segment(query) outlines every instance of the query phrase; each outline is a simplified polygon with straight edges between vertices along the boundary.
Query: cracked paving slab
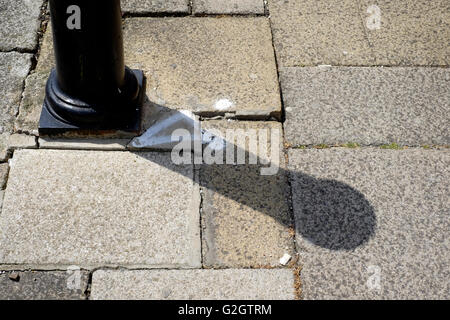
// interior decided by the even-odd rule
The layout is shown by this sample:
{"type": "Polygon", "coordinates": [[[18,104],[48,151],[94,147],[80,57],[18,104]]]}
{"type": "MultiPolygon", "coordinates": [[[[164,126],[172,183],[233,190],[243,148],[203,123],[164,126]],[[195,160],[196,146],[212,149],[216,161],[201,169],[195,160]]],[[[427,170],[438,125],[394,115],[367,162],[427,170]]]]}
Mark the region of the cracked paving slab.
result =
{"type": "Polygon", "coordinates": [[[59,269],[74,265],[87,269],[103,266],[192,268],[201,266],[199,216],[199,192],[192,165],[176,166],[171,163],[170,154],[113,152],[34,150],[15,151],[11,167],[0,220],[0,265],[14,269],[14,265],[28,266],[35,269],[59,269]]]}
{"type": "Polygon", "coordinates": [[[8,53],[0,53],[0,74],[2,75],[0,78],[0,134],[6,132],[13,132],[13,125],[15,117],[18,112],[25,79],[30,71],[32,55],[30,54],[24,54],[13,52],[8,53]]]}
{"type": "Polygon", "coordinates": [[[226,270],[173,270],[109,271],[100,270],[93,273],[91,297],[94,300],[123,300],[127,299],[136,300],[244,300],[294,300],[294,282],[292,270],[286,269],[282,270],[272,269],[247,270],[230,269],[226,270]]]}
{"type": "Polygon", "coordinates": [[[296,239],[300,259],[303,298],[311,299],[448,299],[450,290],[449,222],[450,206],[448,201],[450,172],[450,152],[446,150],[409,149],[400,151],[375,148],[349,149],[341,148],[320,150],[303,150],[295,149],[289,151],[289,168],[291,172],[292,192],[297,234],[296,239]]]}

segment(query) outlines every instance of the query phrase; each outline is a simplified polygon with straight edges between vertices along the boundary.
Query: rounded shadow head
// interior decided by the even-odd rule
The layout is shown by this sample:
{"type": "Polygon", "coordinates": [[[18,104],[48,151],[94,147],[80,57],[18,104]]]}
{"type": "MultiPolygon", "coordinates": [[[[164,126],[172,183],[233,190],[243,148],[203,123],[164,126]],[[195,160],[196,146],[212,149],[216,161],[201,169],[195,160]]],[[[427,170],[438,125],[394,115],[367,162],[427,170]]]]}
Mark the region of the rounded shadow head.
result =
{"type": "Polygon", "coordinates": [[[298,194],[294,194],[294,198],[297,203],[296,209],[297,231],[305,239],[318,246],[332,250],[352,250],[366,243],[374,233],[376,226],[376,216],[373,208],[363,194],[346,184],[333,180],[325,180],[317,179],[301,174],[293,180],[297,185],[293,190],[298,190],[298,194]]]}

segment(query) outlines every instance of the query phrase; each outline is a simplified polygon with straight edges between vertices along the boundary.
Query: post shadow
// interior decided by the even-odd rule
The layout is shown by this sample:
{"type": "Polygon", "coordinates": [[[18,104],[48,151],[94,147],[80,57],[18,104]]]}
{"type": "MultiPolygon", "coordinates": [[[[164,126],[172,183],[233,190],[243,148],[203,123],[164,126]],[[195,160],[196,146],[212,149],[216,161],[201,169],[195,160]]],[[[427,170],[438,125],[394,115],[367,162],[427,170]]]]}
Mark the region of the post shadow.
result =
{"type": "MultiPolygon", "coordinates": [[[[283,212],[281,205],[271,198],[271,193],[281,189],[285,200],[289,205],[292,187],[292,204],[295,215],[295,222],[296,232],[308,241],[317,246],[335,251],[340,250],[351,251],[365,244],[371,237],[376,229],[377,221],[374,209],[363,194],[349,185],[339,181],[316,178],[300,171],[293,171],[280,167],[278,173],[273,176],[262,176],[260,172],[262,165],[235,165],[219,164],[209,165],[203,164],[197,166],[199,173],[199,183],[201,187],[235,201],[243,206],[247,206],[275,219],[279,223],[288,227],[294,227],[292,212],[283,212]]],[[[172,110],[154,103],[147,98],[146,108],[158,109],[167,118],[171,113],[184,120],[180,121],[182,128],[186,128],[190,125],[194,126],[195,121],[176,110],[172,110]]],[[[153,159],[157,164],[175,171],[181,174],[186,174],[187,170],[182,170],[184,165],[176,165],[153,159]]],[[[161,148],[154,146],[155,150],[143,149],[137,152],[144,152],[157,150],[170,152],[167,147],[161,148]]],[[[232,147],[238,148],[234,144],[227,142],[227,148],[232,147]]],[[[247,161],[250,156],[249,152],[245,151],[247,161]]],[[[259,164],[263,160],[257,155],[259,164]]],[[[280,157],[284,156],[281,150],[280,157]]]]}

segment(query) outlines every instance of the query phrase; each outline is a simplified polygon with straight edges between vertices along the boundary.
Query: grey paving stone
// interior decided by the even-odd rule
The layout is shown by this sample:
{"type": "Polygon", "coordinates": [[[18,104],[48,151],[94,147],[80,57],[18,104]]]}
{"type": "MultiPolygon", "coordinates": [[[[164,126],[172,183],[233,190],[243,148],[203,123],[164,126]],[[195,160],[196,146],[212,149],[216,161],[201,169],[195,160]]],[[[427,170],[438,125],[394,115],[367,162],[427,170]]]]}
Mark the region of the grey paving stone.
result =
{"type": "Polygon", "coordinates": [[[0,273],[0,300],[82,300],[86,299],[85,292],[87,288],[89,273],[84,271],[78,271],[80,276],[79,280],[74,278],[79,276],[77,273],[55,272],[34,272],[28,271],[26,272],[19,272],[19,281],[12,281],[9,277],[10,273],[6,272],[0,273]]]}
{"type": "Polygon", "coordinates": [[[319,68],[282,68],[281,73],[281,80],[286,111],[286,121],[285,125],[286,139],[291,146],[326,144],[337,144],[355,142],[364,145],[378,145],[388,143],[396,143],[415,146],[433,144],[450,145],[450,137],[448,124],[450,120],[450,72],[446,68],[365,68],[353,67],[319,68]]]}
{"type": "Polygon", "coordinates": [[[43,1],[39,0],[29,1],[31,0],[0,0],[0,19],[1,23],[0,34],[0,51],[10,51],[15,49],[28,50],[33,50],[37,44],[37,35],[40,25],[39,17],[41,8],[43,1]]]}
{"type": "Polygon", "coordinates": [[[122,0],[121,3],[123,12],[130,13],[185,13],[189,13],[190,10],[189,5],[190,0],[122,0]]]}
{"type": "MultiPolygon", "coordinates": [[[[293,256],[295,252],[292,233],[293,222],[290,216],[288,197],[290,193],[286,172],[284,168],[282,129],[281,124],[276,122],[243,122],[209,121],[202,123],[202,129],[212,135],[226,137],[227,130],[231,130],[239,137],[244,134],[248,134],[252,140],[257,143],[258,148],[262,148],[262,143],[257,137],[266,134],[269,138],[274,130],[280,135],[279,143],[269,140],[269,148],[278,148],[279,156],[276,175],[261,175],[261,167],[268,167],[260,162],[265,156],[258,157],[258,165],[245,164],[241,165],[224,164],[202,165],[200,171],[200,182],[203,189],[202,215],[203,241],[203,264],[207,267],[239,267],[280,266],[280,258],[287,253],[293,256]],[[241,134],[237,129],[244,130],[241,134]]],[[[238,146],[239,150],[249,152],[249,145],[244,145],[236,141],[225,139],[228,148],[238,146]]],[[[249,153],[256,155],[258,151],[249,153]]]]}
{"type": "Polygon", "coordinates": [[[281,104],[277,79],[277,73],[268,18],[250,18],[228,17],[224,18],[139,18],[127,19],[124,26],[125,54],[128,65],[145,70],[147,78],[147,94],[151,102],[172,109],[193,111],[198,114],[214,115],[228,113],[238,113],[242,116],[259,116],[263,114],[267,116],[281,116],[281,104]]]}
{"type": "Polygon", "coordinates": [[[450,207],[448,203],[450,151],[446,150],[409,149],[404,151],[369,148],[357,149],[336,148],[324,150],[289,150],[289,169],[291,173],[293,200],[297,233],[296,241],[300,255],[302,290],[305,299],[448,299],[450,290],[449,251],[450,244],[448,236],[450,207]]]}
{"type": "Polygon", "coordinates": [[[24,81],[28,74],[31,67],[31,54],[22,54],[14,52],[9,53],[0,53],[0,74],[2,75],[0,78],[0,94],[1,98],[0,103],[0,133],[12,131],[15,117],[18,111],[23,89],[24,81]]]}
{"type": "Polygon", "coordinates": [[[263,0],[193,0],[193,13],[196,14],[264,14],[265,9],[263,0]]]}
{"type": "Polygon", "coordinates": [[[0,221],[0,263],[5,267],[19,264],[34,269],[63,269],[74,264],[87,269],[102,266],[151,267],[175,267],[188,268],[200,266],[199,191],[196,185],[192,166],[176,166],[172,164],[169,154],[83,151],[22,150],[14,153],[0,221]]]}
{"type": "Polygon", "coordinates": [[[141,299],[146,300],[160,299],[165,300],[245,300],[294,300],[293,275],[292,270],[233,270],[228,270],[167,270],[135,271],[108,271],[100,270],[94,272],[92,285],[91,298],[95,300],[105,299],[110,300],[141,299]]]}
{"type": "Polygon", "coordinates": [[[432,1],[422,0],[406,0],[400,1],[378,0],[361,0],[363,14],[366,21],[371,16],[367,12],[369,6],[377,5],[381,13],[381,23],[380,28],[367,28],[367,35],[374,52],[377,65],[390,65],[427,66],[431,65],[438,66],[448,66],[450,62],[450,48],[448,44],[450,37],[450,2],[446,0],[436,0],[432,1]]]}
{"type": "Polygon", "coordinates": [[[362,20],[358,1],[350,0],[339,1],[313,0],[272,0],[268,3],[271,17],[275,46],[277,53],[279,65],[283,67],[304,66],[309,66],[325,64],[332,65],[371,65],[375,62],[372,50],[367,39],[365,27],[362,20]]]}

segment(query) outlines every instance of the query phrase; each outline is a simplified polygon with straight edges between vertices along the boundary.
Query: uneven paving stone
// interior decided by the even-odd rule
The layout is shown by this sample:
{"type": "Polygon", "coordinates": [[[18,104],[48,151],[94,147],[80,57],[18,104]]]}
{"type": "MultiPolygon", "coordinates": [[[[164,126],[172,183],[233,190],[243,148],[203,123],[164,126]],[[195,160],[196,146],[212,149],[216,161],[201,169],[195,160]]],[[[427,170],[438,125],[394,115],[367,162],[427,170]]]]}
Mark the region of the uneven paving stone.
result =
{"type": "Polygon", "coordinates": [[[315,0],[270,0],[269,5],[275,45],[280,66],[284,67],[322,65],[371,65],[375,62],[372,50],[367,39],[365,27],[362,20],[358,1],[350,0],[337,1],[315,0]]]}
{"type": "Polygon", "coordinates": [[[33,149],[37,148],[37,144],[36,137],[28,135],[22,134],[11,134],[9,138],[8,143],[8,147],[10,150],[23,149],[33,149]]]}
{"type": "Polygon", "coordinates": [[[7,132],[11,132],[13,128],[14,119],[18,111],[23,89],[24,81],[31,67],[31,62],[32,54],[22,54],[14,52],[10,53],[0,53],[0,103],[0,133],[7,132]]]}
{"type": "MultiPolygon", "coordinates": [[[[203,189],[202,215],[203,241],[203,264],[208,267],[241,267],[280,266],[280,259],[287,253],[294,256],[294,247],[292,233],[293,223],[290,216],[288,197],[290,191],[283,159],[282,142],[282,131],[281,124],[274,122],[238,122],[208,121],[202,123],[202,128],[205,132],[215,136],[226,138],[226,130],[232,130],[239,137],[249,133],[250,139],[262,147],[262,143],[257,137],[267,131],[266,136],[270,137],[273,131],[279,134],[279,145],[274,141],[269,140],[269,148],[279,148],[279,157],[276,175],[261,176],[261,168],[269,165],[261,165],[261,160],[269,158],[265,155],[258,158],[258,165],[250,165],[248,159],[244,165],[218,164],[201,166],[200,175],[200,182],[203,189]],[[241,134],[237,129],[244,130],[241,134]]],[[[225,140],[228,148],[238,146],[239,150],[249,152],[249,143],[245,146],[237,141],[225,140]]],[[[258,151],[250,153],[255,155],[258,151]]]]}
{"type": "Polygon", "coordinates": [[[4,190],[6,185],[8,175],[9,171],[9,166],[7,163],[3,163],[1,164],[0,165],[0,190],[4,190]]]}
{"type": "Polygon", "coordinates": [[[14,153],[0,221],[0,262],[4,268],[18,264],[37,269],[58,269],[73,265],[87,269],[104,266],[149,267],[176,267],[187,268],[200,266],[199,191],[196,185],[192,166],[176,166],[171,163],[170,154],[113,152],[37,150],[21,150],[14,153]]]}
{"type": "Polygon", "coordinates": [[[45,96],[45,86],[50,72],[36,72],[28,76],[25,82],[25,87],[17,118],[14,125],[16,131],[21,132],[38,135],[38,129],[39,121],[45,96]]]}
{"type": "Polygon", "coordinates": [[[193,13],[196,14],[264,14],[265,9],[263,0],[193,0],[193,13]]]}
{"type": "Polygon", "coordinates": [[[39,16],[43,0],[13,0],[0,0],[0,19],[1,23],[0,34],[0,50],[5,51],[10,51],[15,49],[28,50],[33,50],[37,44],[37,32],[40,26],[39,16]]]}
{"type": "Polygon", "coordinates": [[[189,5],[190,0],[121,0],[122,11],[126,13],[137,13],[141,14],[148,13],[189,13],[190,10],[189,5]]]}
{"type": "Polygon", "coordinates": [[[450,62],[450,48],[448,44],[450,37],[450,2],[446,0],[436,0],[432,1],[422,0],[405,0],[401,1],[379,0],[361,0],[364,17],[369,20],[370,14],[365,13],[370,6],[377,5],[381,13],[381,23],[380,28],[367,28],[368,38],[373,49],[377,65],[405,65],[412,66],[416,65],[427,66],[431,65],[438,66],[448,66],[450,62]]]}
{"type": "Polygon", "coordinates": [[[289,169],[291,173],[293,200],[297,233],[296,240],[300,256],[302,291],[305,299],[449,299],[449,266],[450,260],[448,231],[450,227],[448,193],[450,152],[446,150],[409,149],[404,151],[373,148],[355,149],[336,148],[324,150],[289,150],[289,169]]]}
{"type": "Polygon", "coordinates": [[[123,300],[127,299],[138,300],[238,300],[294,300],[294,282],[292,270],[287,269],[283,270],[267,270],[263,269],[255,270],[230,270],[172,270],[130,271],[108,271],[100,270],[93,273],[91,298],[95,300],[123,300]]]}
{"type": "Polygon", "coordinates": [[[448,125],[450,121],[450,71],[444,68],[349,68],[345,67],[327,68],[282,68],[281,73],[281,82],[286,113],[285,133],[287,142],[292,146],[326,144],[337,144],[353,142],[365,145],[378,145],[388,143],[397,143],[407,145],[450,144],[450,137],[448,125]]]}
{"type": "Polygon", "coordinates": [[[124,26],[125,54],[128,65],[145,71],[147,78],[147,95],[153,103],[172,109],[189,110],[195,113],[211,115],[229,113],[235,113],[241,116],[281,116],[281,106],[275,61],[272,45],[269,21],[265,17],[253,18],[228,17],[224,18],[135,18],[126,20],[124,26]]]}
{"type": "Polygon", "coordinates": [[[78,271],[80,276],[78,288],[78,279],[70,277],[78,277],[77,273],[55,272],[19,272],[19,281],[12,281],[9,277],[10,273],[6,272],[0,273],[0,300],[82,300],[86,299],[85,293],[88,283],[89,273],[84,271],[78,271]]]}

